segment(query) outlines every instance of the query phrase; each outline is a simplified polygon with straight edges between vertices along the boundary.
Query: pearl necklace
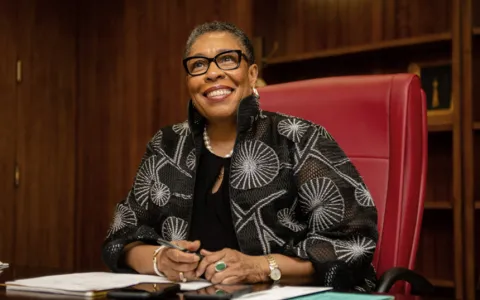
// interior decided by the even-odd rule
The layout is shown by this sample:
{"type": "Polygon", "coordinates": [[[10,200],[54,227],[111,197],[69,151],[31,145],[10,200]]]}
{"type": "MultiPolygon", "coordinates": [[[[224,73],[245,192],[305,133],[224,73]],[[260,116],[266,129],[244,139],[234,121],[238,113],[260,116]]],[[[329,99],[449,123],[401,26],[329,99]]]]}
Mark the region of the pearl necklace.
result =
{"type": "MultiPolygon", "coordinates": [[[[206,127],[204,128],[203,137],[205,146],[211,153],[216,155],[213,150],[210,144],[210,140],[207,132],[207,128],[206,127]]],[[[224,156],[224,158],[228,158],[232,156],[233,152],[233,148],[228,154],[224,156]]]]}

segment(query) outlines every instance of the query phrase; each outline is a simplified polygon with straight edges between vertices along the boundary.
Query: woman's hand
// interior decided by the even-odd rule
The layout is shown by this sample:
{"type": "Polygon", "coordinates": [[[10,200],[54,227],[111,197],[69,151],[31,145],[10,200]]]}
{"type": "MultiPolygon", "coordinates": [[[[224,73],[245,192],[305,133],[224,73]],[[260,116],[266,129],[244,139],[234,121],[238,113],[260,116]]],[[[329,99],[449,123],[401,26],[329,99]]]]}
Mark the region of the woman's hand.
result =
{"type": "Polygon", "coordinates": [[[201,253],[204,257],[198,266],[196,272],[196,276],[199,277],[203,274],[205,274],[205,278],[214,284],[256,283],[268,281],[269,268],[267,258],[260,256],[252,256],[246,255],[238,251],[230,249],[224,249],[217,252],[210,252],[205,250],[201,250],[201,253]],[[224,270],[217,272],[215,269],[215,264],[220,261],[222,261],[227,265],[224,270]]]}
{"type": "MultiPolygon", "coordinates": [[[[165,248],[159,253],[159,257],[157,260],[158,268],[170,281],[183,281],[184,277],[187,280],[194,280],[199,278],[195,275],[195,271],[198,265],[199,259],[198,255],[191,253],[186,253],[173,248],[165,248]]],[[[200,242],[198,241],[193,242],[185,241],[176,241],[171,242],[190,251],[197,251],[200,246],[200,242]]]]}

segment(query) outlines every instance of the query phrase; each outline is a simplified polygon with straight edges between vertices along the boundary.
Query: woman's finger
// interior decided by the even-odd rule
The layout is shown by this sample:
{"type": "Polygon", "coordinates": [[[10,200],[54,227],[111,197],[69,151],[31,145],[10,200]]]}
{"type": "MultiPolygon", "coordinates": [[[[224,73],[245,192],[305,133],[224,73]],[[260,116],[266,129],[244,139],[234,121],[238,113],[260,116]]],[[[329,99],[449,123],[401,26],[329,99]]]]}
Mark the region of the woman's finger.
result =
{"type": "Polygon", "coordinates": [[[238,276],[232,276],[224,278],[221,284],[233,284],[242,283],[242,278],[238,276]]]}
{"type": "Polygon", "coordinates": [[[163,272],[163,273],[168,280],[173,281],[177,281],[178,279],[178,272],[176,272],[173,270],[170,269],[163,272]]]}
{"type": "Polygon", "coordinates": [[[198,280],[199,278],[196,277],[194,271],[187,271],[189,272],[179,272],[179,281],[180,281],[181,283],[184,277],[187,282],[190,281],[198,280]],[[183,273],[183,278],[180,275],[182,273],[183,273]]]}
{"type": "MultiPolygon", "coordinates": [[[[196,272],[197,277],[200,277],[206,271],[207,267],[223,259],[225,256],[226,250],[222,250],[217,252],[213,252],[209,255],[204,256],[204,257],[199,264],[197,268],[197,274],[196,272]]],[[[202,254],[206,253],[202,251],[202,254]]]]}
{"type": "Polygon", "coordinates": [[[183,240],[179,240],[177,241],[173,241],[172,244],[176,245],[193,252],[197,251],[200,247],[200,241],[192,241],[194,242],[183,240]]]}
{"type": "Polygon", "coordinates": [[[170,269],[169,271],[164,273],[168,280],[175,282],[186,282],[195,280],[199,280],[198,279],[195,275],[195,272],[193,271],[186,272],[178,271],[170,269]]]}
{"type": "Polygon", "coordinates": [[[179,250],[171,248],[165,250],[165,255],[172,261],[179,263],[196,263],[200,260],[198,256],[195,254],[183,252],[179,250]]]}
{"type": "MultiPolygon", "coordinates": [[[[238,277],[242,276],[243,272],[243,269],[242,269],[240,264],[236,263],[231,265],[227,265],[227,268],[222,271],[216,272],[214,268],[213,270],[213,274],[212,274],[210,279],[208,280],[213,284],[218,284],[223,282],[226,278],[234,276],[238,277]]],[[[210,269],[207,271],[212,272],[210,269]]]]}
{"type": "MultiPolygon", "coordinates": [[[[208,265],[205,271],[204,276],[206,280],[211,281],[211,279],[215,273],[215,265],[213,264],[209,264],[211,265],[208,265]]],[[[197,275],[198,273],[198,268],[197,270],[197,275]]]]}
{"type": "Polygon", "coordinates": [[[187,272],[194,271],[197,269],[198,263],[179,263],[172,261],[171,261],[169,265],[172,270],[179,272],[187,272]]]}

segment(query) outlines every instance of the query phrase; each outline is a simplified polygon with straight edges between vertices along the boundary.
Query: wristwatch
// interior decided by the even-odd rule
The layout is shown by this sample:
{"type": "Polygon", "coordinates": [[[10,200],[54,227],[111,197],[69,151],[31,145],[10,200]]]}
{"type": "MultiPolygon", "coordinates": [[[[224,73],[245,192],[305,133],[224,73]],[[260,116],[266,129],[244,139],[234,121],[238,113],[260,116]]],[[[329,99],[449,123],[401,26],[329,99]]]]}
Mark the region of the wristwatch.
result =
{"type": "Polygon", "coordinates": [[[269,277],[275,282],[280,280],[282,275],[280,270],[276,261],[272,255],[268,254],[266,257],[268,261],[269,265],[270,271],[269,277]]]}

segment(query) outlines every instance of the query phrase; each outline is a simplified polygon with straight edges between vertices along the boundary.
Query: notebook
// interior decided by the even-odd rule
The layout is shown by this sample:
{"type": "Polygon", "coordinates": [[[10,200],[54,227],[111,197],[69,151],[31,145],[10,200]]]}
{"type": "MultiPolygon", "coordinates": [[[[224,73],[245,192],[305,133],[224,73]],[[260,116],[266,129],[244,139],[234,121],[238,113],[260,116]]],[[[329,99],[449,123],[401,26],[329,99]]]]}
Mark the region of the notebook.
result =
{"type": "Polygon", "coordinates": [[[396,297],[389,295],[376,295],[353,293],[328,292],[320,294],[316,294],[300,297],[294,298],[294,300],[392,300],[396,297]]]}
{"type": "MultiPolygon", "coordinates": [[[[88,272],[84,273],[77,273],[47,276],[9,281],[5,283],[7,291],[23,291],[59,294],[92,298],[105,295],[107,290],[122,288],[142,283],[167,283],[171,282],[167,278],[158,276],[131,274],[123,274],[103,272],[88,272]]],[[[182,290],[186,291],[199,289],[212,285],[208,281],[203,280],[199,281],[194,281],[180,284],[182,290]]]]}
{"type": "Polygon", "coordinates": [[[327,287],[318,287],[296,286],[278,286],[273,288],[257,292],[249,293],[237,298],[239,300],[275,300],[292,299],[296,297],[307,295],[320,293],[321,294],[326,291],[331,290],[331,288],[327,287]]]}

